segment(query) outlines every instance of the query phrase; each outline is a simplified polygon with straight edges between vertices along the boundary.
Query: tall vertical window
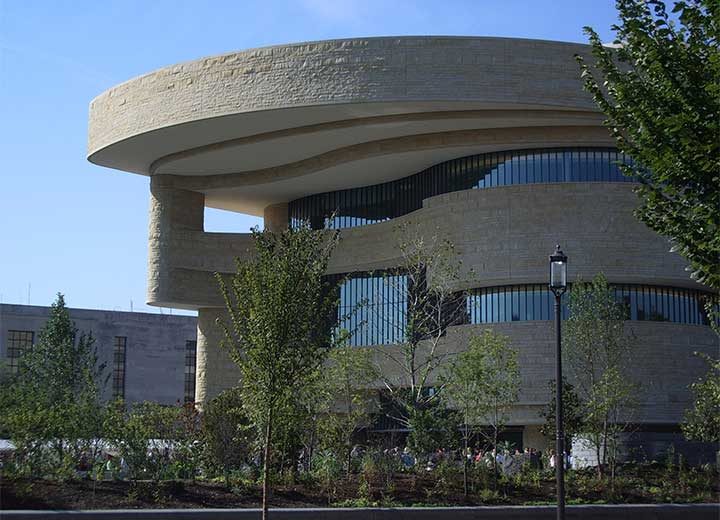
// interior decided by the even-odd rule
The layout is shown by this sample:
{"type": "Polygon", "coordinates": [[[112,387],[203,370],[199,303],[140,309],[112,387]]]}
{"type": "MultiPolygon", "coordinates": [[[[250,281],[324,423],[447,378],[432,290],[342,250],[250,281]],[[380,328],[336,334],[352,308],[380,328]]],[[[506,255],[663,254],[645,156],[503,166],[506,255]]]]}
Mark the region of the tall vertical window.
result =
{"type": "Polygon", "coordinates": [[[185,369],[184,392],[184,401],[187,403],[194,402],[195,398],[196,374],[196,341],[186,341],[185,358],[185,369]]]}
{"type": "Polygon", "coordinates": [[[338,310],[339,328],[349,332],[348,345],[357,346],[392,344],[404,341],[406,324],[408,280],[405,274],[388,272],[354,273],[339,285],[339,303],[338,310]]]}
{"type": "Polygon", "coordinates": [[[126,360],[126,355],[127,337],[117,336],[114,339],[113,362],[113,398],[125,399],[125,382],[126,360]]]}
{"type": "Polygon", "coordinates": [[[18,363],[20,358],[25,351],[33,345],[34,339],[34,331],[7,330],[7,356],[9,360],[9,368],[12,373],[16,373],[18,369],[18,363]]]}

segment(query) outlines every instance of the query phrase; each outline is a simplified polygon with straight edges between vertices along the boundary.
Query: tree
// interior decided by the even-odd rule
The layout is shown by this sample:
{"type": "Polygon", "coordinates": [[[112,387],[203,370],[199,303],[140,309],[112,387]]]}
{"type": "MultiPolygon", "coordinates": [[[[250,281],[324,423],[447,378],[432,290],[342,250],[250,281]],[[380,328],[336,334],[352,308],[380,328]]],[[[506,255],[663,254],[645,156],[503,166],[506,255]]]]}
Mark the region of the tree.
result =
{"type": "Polygon", "coordinates": [[[460,425],[457,413],[453,410],[445,406],[445,400],[439,399],[429,400],[420,407],[410,410],[409,424],[411,428],[407,438],[407,445],[414,454],[428,454],[440,447],[447,449],[454,449],[457,444],[460,425]]]}
{"type": "Polygon", "coordinates": [[[201,414],[193,402],[182,403],[178,401],[176,406],[177,410],[177,422],[173,434],[173,457],[172,472],[175,478],[195,480],[203,455],[202,444],[202,431],[201,414]]]}
{"type": "MultiPolygon", "coordinates": [[[[509,409],[518,399],[520,380],[516,351],[509,346],[507,337],[491,330],[484,330],[481,335],[471,337],[466,351],[460,353],[447,371],[444,378],[446,397],[462,414],[463,424],[462,428],[465,451],[467,451],[470,438],[477,432],[483,434],[492,445],[494,453],[498,445],[498,436],[507,421],[509,409]],[[489,435],[481,426],[490,425],[489,435]]],[[[467,465],[467,457],[464,457],[463,479],[464,483],[464,494],[468,494],[467,465]]],[[[494,474],[497,481],[497,458],[494,456],[494,474]]]]}
{"type": "Polygon", "coordinates": [[[345,460],[348,478],[351,471],[351,455],[353,434],[360,429],[369,425],[370,419],[369,399],[371,394],[368,387],[379,379],[379,372],[373,361],[372,353],[369,349],[344,346],[331,350],[327,366],[322,369],[322,385],[327,394],[326,409],[321,421],[321,429],[324,434],[324,442],[338,454],[338,460],[345,460]]]}
{"type": "Polygon", "coordinates": [[[685,413],[685,421],[681,426],[683,432],[687,439],[720,444],[720,360],[715,360],[706,355],[697,354],[706,361],[709,366],[708,373],[690,386],[695,398],[693,407],[685,413]]]}
{"type": "MultiPolygon", "coordinates": [[[[442,423],[448,414],[439,403],[444,384],[439,381],[434,385],[433,380],[438,374],[438,370],[450,355],[441,345],[450,326],[467,322],[466,293],[459,289],[462,265],[452,243],[436,234],[429,234],[407,222],[396,229],[401,259],[396,273],[401,273],[400,282],[390,282],[390,302],[405,301],[406,307],[401,314],[404,319],[390,322],[387,326],[402,328],[399,335],[405,339],[397,349],[386,349],[382,352],[397,370],[398,377],[383,374],[383,382],[392,405],[388,416],[411,430],[411,440],[432,437],[444,437],[445,433],[437,429],[438,423],[442,423]],[[423,432],[418,431],[425,426],[432,428],[423,432]]],[[[422,447],[425,442],[417,442],[416,449],[422,447]]],[[[389,277],[390,281],[399,277],[389,277]]]]}
{"type": "Polygon", "coordinates": [[[301,454],[302,461],[307,471],[312,470],[312,461],[318,441],[318,432],[321,418],[326,411],[327,407],[328,392],[324,386],[322,377],[323,367],[319,366],[305,378],[303,385],[294,392],[294,399],[283,402],[276,414],[277,419],[273,427],[275,440],[273,461],[276,471],[281,474],[287,471],[294,473],[297,468],[297,454],[301,454]]]}
{"type": "Polygon", "coordinates": [[[238,469],[247,459],[255,438],[255,431],[250,424],[242,405],[242,397],[239,388],[233,388],[220,394],[205,404],[203,408],[201,427],[201,437],[203,444],[203,458],[205,466],[213,473],[223,475],[226,487],[230,487],[229,479],[231,471],[238,469]]]}
{"type": "MultiPolygon", "coordinates": [[[[574,386],[563,377],[562,393],[563,405],[563,426],[566,439],[565,446],[568,446],[567,439],[570,439],[577,434],[583,432],[585,414],[584,405],[577,393],[574,386]]],[[[544,423],[540,428],[540,432],[549,439],[555,439],[556,433],[556,396],[557,388],[556,381],[553,379],[548,381],[548,385],[550,390],[550,398],[544,410],[540,413],[540,417],[544,419],[544,423]]]]}
{"type": "Polygon", "coordinates": [[[564,328],[563,353],[572,380],[584,405],[585,415],[583,432],[595,453],[598,461],[598,475],[602,477],[604,465],[609,464],[613,476],[616,461],[619,436],[627,427],[635,406],[635,395],[638,387],[630,378],[626,370],[630,366],[631,356],[635,343],[634,337],[626,331],[624,326],[627,313],[626,307],[616,301],[613,292],[604,276],[600,273],[589,283],[579,281],[574,283],[570,292],[568,305],[569,315],[564,328]]]}
{"type": "Polygon", "coordinates": [[[103,379],[104,364],[98,363],[92,335],[78,332],[71,319],[62,294],[58,294],[56,301],[52,304],[48,320],[38,336],[38,341],[19,358],[17,374],[10,376],[0,391],[0,417],[17,448],[16,457],[30,474],[40,476],[47,471],[63,477],[71,474],[83,453],[89,452],[94,457],[99,450],[98,440],[102,430],[102,416],[101,393],[107,378],[103,379]]]}
{"type": "Polygon", "coordinates": [[[621,24],[611,26],[616,34],[613,48],[606,47],[592,28],[586,27],[595,60],[591,66],[578,56],[585,87],[607,118],[606,122],[622,151],[634,159],[634,163],[622,167],[625,173],[636,177],[641,182],[637,192],[642,202],[636,213],[640,220],[657,232],[672,239],[675,249],[688,260],[695,280],[720,290],[720,149],[720,61],[719,40],[720,3],[715,0],[692,0],[676,2],[672,10],[674,22],[661,0],[617,0],[616,4],[621,24]]]}
{"type": "Polygon", "coordinates": [[[263,518],[267,518],[269,491],[269,472],[274,440],[273,426],[293,401],[295,393],[324,360],[332,343],[332,332],[336,319],[334,289],[324,276],[330,256],[338,240],[338,234],[312,230],[303,227],[278,233],[253,231],[255,256],[248,260],[236,259],[236,272],[227,283],[220,275],[216,275],[229,315],[228,321],[218,320],[225,333],[224,347],[240,369],[243,406],[253,424],[261,431],[264,456],[263,479],[263,518]]]}

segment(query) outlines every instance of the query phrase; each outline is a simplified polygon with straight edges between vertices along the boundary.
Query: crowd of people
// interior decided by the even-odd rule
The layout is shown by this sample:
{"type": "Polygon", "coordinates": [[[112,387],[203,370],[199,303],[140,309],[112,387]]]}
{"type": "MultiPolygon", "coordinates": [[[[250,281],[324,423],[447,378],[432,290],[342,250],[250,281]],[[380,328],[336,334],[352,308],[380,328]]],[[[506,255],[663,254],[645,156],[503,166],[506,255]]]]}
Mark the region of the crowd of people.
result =
{"type": "MultiPolygon", "coordinates": [[[[396,447],[383,450],[383,455],[396,460],[406,469],[415,468],[424,466],[426,471],[433,471],[440,463],[449,462],[462,466],[465,458],[470,465],[483,465],[489,468],[494,468],[496,462],[499,471],[510,476],[526,465],[539,470],[556,468],[558,458],[554,450],[549,449],[543,452],[534,448],[527,447],[523,450],[506,448],[487,450],[476,448],[458,449],[452,450],[440,448],[426,455],[418,456],[412,453],[409,447],[402,448],[396,447]]],[[[358,459],[364,455],[365,451],[361,445],[355,445],[351,452],[352,459],[358,459]]],[[[565,453],[565,468],[572,468],[572,455],[565,453]]]]}
{"type": "MultiPolygon", "coordinates": [[[[407,446],[403,448],[396,446],[375,453],[395,462],[404,469],[423,469],[430,472],[436,469],[442,463],[454,464],[460,467],[464,465],[464,459],[472,466],[482,466],[493,470],[496,462],[499,473],[512,476],[526,466],[539,470],[555,469],[557,461],[555,451],[550,449],[543,451],[527,447],[523,450],[503,448],[488,450],[478,448],[456,449],[439,448],[428,454],[417,456],[407,446]]],[[[124,458],[116,454],[104,452],[103,478],[108,479],[119,478],[123,479],[129,477],[129,467],[124,458]]],[[[367,448],[355,444],[350,453],[352,460],[358,461],[367,454],[367,448]]],[[[83,457],[77,470],[81,474],[89,474],[92,465],[83,457]]],[[[298,470],[307,471],[307,455],[303,450],[298,461],[298,470]]],[[[168,460],[172,457],[168,447],[157,453],[149,453],[149,456],[162,457],[168,460]]],[[[262,462],[259,452],[249,464],[260,468],[262,462]]],[[[566,452],[565,457],[566,468],[573,468],[573,457],[566,452]]]]}

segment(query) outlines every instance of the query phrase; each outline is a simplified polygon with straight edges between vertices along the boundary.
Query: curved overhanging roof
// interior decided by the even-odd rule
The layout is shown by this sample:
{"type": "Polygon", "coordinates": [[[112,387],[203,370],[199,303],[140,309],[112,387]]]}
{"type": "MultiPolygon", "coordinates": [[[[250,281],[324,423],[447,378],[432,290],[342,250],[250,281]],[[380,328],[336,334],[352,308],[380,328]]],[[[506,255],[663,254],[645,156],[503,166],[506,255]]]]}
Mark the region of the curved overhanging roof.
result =
{"type": "Polygon", "coordinates": [[[469,153],[527,147],[527,142],[540,146],[612,144],[590,97],[583,91],[574,54],[589,55],[589,48],[585,45],[520,39],[464,37],[390,37],[322,41],[253,49],[174,65],[131,80],[106,91],[90,103],[88,160],[100,165],[146,175],[173,175],[179,185],[205,193],[208,206],[261,215],[265,206],[319,192],[371,184],[409,175],[443,160],[469,153]]]}

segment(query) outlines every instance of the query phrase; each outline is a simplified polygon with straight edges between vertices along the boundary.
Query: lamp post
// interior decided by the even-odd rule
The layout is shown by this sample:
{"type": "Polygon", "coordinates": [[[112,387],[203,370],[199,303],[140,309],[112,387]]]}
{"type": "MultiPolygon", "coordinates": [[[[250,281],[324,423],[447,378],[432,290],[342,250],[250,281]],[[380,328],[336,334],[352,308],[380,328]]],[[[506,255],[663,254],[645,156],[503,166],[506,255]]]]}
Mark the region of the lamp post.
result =
{"type": "Polygon", "coordinates": [[[565,520],[565,500],[564,477],[565,461],[564,438],[562,398],[563,383],[562,372],[561,343],[561,299],[567,288],[567,258],[557,245],[554,253],[550,255],[550,280],[549,287],[555,297],[556,358],[556,460],[555,464],[556,470],[557,504],[557,520],[565,520]]]}

